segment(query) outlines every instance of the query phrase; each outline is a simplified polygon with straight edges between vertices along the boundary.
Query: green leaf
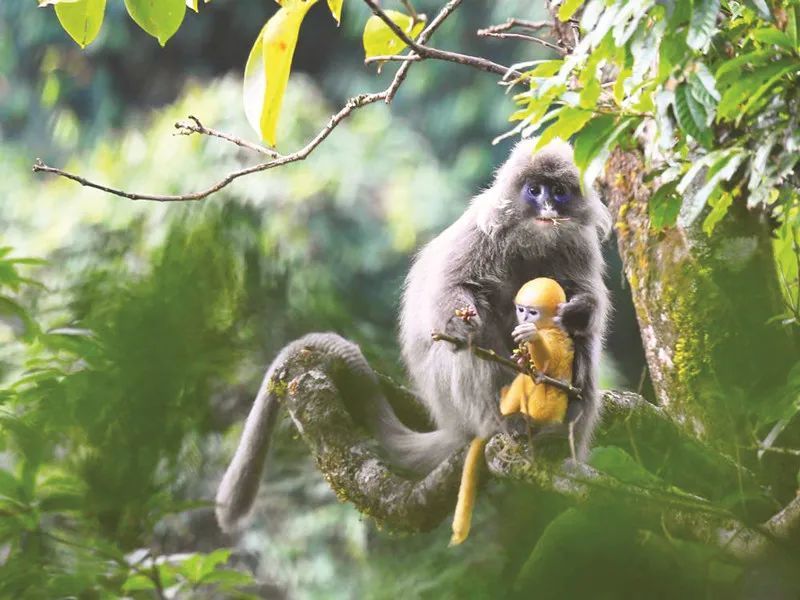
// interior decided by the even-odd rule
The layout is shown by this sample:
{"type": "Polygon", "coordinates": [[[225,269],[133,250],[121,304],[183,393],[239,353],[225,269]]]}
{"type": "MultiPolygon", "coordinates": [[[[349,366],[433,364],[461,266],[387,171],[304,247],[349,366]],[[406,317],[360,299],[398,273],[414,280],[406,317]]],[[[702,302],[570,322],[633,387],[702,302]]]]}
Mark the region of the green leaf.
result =
{"type": "Polygon", "coordinates": [[[300,27],[308,10],[317,0],[304,1],[300,0],[285,0],[282,7],[265,24],[252,47],[246,64],[243,85],[243,96],[245,113],[249,123],[268,144],[275,146],[277,124],[289,76],[300,27]]]}
{"type": "Polygon", "coordinates": [[[675,225],[681,206],[681,198],[674,192],[678,181],[672,181],[660,186],[652,196],[648,205],[651,227],[658,231],[675,225]]]}
{"type": "MultiPolygon", "coordinates": [[[[678,218],[678,224],[682,227],[690,227],[700,215],[705,207],[710,196],[717,188],[719,184],[730,179],[746,155],[736,148],[718,153],[707,154],[716,158],[713,162],[704,161],[709,164],[706,183],[698,191],[693,194],[684,195],[684,200],[678,218]]],[[[685,189],[679,193],[685,193],[685,189]]]]}
{"type": "Polygon", "coordinates": [[[564,0],[560,6],[557,13],[558,18],[563,22],[569,20],[577,11],[583,3],[583,0],[564,0]]]}
{"type": "Polygon", "coordinates": [[[626,452],[618,447],[608,446],[610,447],[597,447],[593,449],[587,462],[592,466],[601,471],[612,476],[625,483],[634,484],[641,484],[647,486],[654,486],[661,483],[660,479],[648,471],[626,452]]]}
{"type": "Polygon", "coordinates": [[[186,10],[185,0],[125,0],[125,6],[132,19],[146,32],[157,39],[162,47],[177,32],[183,20],[186,10]]]}
{"type": "Polygon", "coordinates": [[[758,66],[768,62],[768,61],[775,53],[769,49],[763,49],[737,56],[732,59],[722,63],[715,73],[716,81],[720,83],[729,79],[740,77],[742,69],[747,66],[758,66]]]}
{"type": "Polygon", "coordinates": [[[610,115],[600,115],[595,117],[586,125],[583,128],[576,138],[574,144],[574,159],[576,164],[580,170],[584,170],[595,156],[601,152],[605,140],[613,131],[616,125],[614,117],[610,115]]]}
{"type": "Polygon", "coordinates": [[[343,0],[326,0],[330,11],[338,26],[341,22],[341,15],[343,4],[343,0]]]}
{"type": "Polygon", "coordinates": [[[688,80],[693,96],[705,106],[711,112],[716,106],[720,99],[720,95],[717,89],[715,79],[713,75],[703,63],[697,63],[694,68],[693,72],[689,74],[688,80]]]}
{"type": "Polygon", "coordinates": [[[699,102],[692,94],[690,86],[686,83],[682,83],[675,90],[674,108],[678,124],[681,129],[705,147],[710,147],[712,143],[712,138],[709,126],[709,114],[704,105],[699,102]]]}
{"type": "Polygon", "coordinates": [[[55,12],[60,23],[64,29],[80,47],[84,48],[96,38],[101,28],[104,18],[106,0],[79,0],[67,3],[61,2],[55,5],[55,12]]]}
{"type": "Polygon", "coordinates": [[[128,592],[154,590],[156,588],[155,584],[151,578],[138,574],[134,574],[125,581],[122,587],[122,592],[128,592]]]}
{"type": "Polygon", "coordinates": [[[740,76],[722,95],[718,108],[718,118],[722,120],[731,120],[744,114],[740,104],[746,103],[750,106],[764,94],[773,85],[785,75],[796,70],[800,69],[800,64],[790,58],[786,58],[759,68],[751,73],[740,76]]]}
{"type": "Polygon", "coordinates": [[[558,111],[558,119],[546,128],[536,144],[536,149],[541,148],[549,142],[556,138],[568,141],[571,136],[581,129],[594,116],[591,110],[567,106],[558,111]]]}
{"type": "Polygon", "coordinates": [[[769,21],[773,21],[771,12],[766,0],[745,0],[745,4],[747,5],[764,19],[769,21]]]}
{"type": "MultiPolygon", "coordinates": [[[[596,131],[593,120],[582,129],[575,141],[575,151],[577,157],[579,149],[581,163],[576,160],[576,165],[585,164],[582,169],[584,184],[588,186],[592,185],[595,179],[601,172],[609,155],[619,142],[619,137],[639,120],[629,116],[616,123],[610,131],[602,131],[601,135],[595,140],[596,143],[589,142],[588,138],[596,131]]],[[[604,127],[604,124],[597,124],[597,128],[604,127]]]]}
{"type": "MultiPolygon", "coordinates": [[[[380,17],[373,15],[368,19],[363,32],[362,40],[366,58],[377,56],[392,55],[398,54],[406,48],[406,44],[388,27],[380,17]]],[[[411,16],[392,10],[385,10],[386,15],[407,34],[409,38],[414,39],[421,32],[425,25],[423,21],[415,23],[411,16]]]]}
{"type": "Polygon", "coordinates": [[[793,50],[795,45],[789,35],[774,27],[760,28],[752,32],[753,39],[766,44],[775,45],[786,49],[793,50]]]}
{"type": "Polygon", "coordinates": [[[787,21],[785,29],[785,33],[789,38],[792,44],[793,48],[798,49],[798,37],[797,8],[794,6],[790,6],[786,9],[787,17],[787,21]]]}
{"type": "Polygon", "coordinates": [[[686,38],[687,45],[694,50],[699,51],[703,49],[710,40],[716,29],[716,21],[720,6],[720,0],[696,0],[692,13],[689,27],[686,38]]]}
{"type": "Polygon", "coordinates": [[[713,208],[703,221],[702,228],[706,235],[711,235],[716,225],[720,222],[727,212],[733,201],[733,197],[730,193],[722,192],[723,193],[712,194],[707,203],[713,208]]]}
{"type": "Polygon", "coordinates": [[[200,583],[206,585],[211,584],[215,584],[224,589],[229,589],[247,585],[251,585],[255,582],[253,576],[247,573],[228,569],[229,570],[216,570],[204,576],[200,583]]]}

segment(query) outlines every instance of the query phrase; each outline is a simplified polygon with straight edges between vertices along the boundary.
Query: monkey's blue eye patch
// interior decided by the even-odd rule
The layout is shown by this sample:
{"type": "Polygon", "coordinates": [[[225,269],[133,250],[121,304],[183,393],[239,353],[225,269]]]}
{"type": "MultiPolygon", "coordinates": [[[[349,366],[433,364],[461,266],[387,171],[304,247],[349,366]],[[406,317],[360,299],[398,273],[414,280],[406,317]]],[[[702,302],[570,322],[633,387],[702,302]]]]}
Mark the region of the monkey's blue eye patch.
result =
{"type": "Polygon", "coordinates": [[[526,183],[523,188],[522,194],[525,201],[531,204],[537,204],[542,196],[543,190],[543,186],[533,183],[526,183]]]}
{"type": "Polygon", "coordinates": [[[570,198],[570,194],[564,187],[559,184],[552,187],[552,196],[555,202],[559,204],[563,204],[567,202],[570,198]]]}

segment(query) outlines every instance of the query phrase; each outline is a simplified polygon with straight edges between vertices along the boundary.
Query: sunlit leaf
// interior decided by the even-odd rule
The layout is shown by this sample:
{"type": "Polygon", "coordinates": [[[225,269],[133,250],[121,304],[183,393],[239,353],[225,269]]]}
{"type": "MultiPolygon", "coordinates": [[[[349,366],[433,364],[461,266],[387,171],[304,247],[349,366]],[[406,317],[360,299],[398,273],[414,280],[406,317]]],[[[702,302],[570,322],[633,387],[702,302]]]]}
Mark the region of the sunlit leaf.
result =
{"type": "MultiPolygon", "coordinates": [[[[406,46],[379,16],[373,15],[368,20],[365,26],[362,39],[366,58],[377,56],[392,55],[400,53],[406,46]]],[[[392,10],[385,10],[386,15],[406,33],[412,40],[421,32],[425,25],[422,21],[415,23],[411,16],[392,10]]]]}
{"type": "Polygon", "coordinates": [[[246,116],[250,124],[268,144],[275,146],[276,142],[276,130],[283,99],[291,70],[291,66],[301,24],[308,10],[317,1],[285,0],[282,7],[265,24],[252,47],[246,64],[243,85],[243,97],[246,116]]]}
{"type": "Polygon", "coordinates": [[[594,113],[590,110],[574,107],[565,107],[559,111],[557,120],[549,126],[545,130],[537,142],[536,149],[541,148],[549,142],[556,138],[567,140],[578,131],[593,117],[594,113]]]}
{"type": "Polygon", "coordinates": [[[146,32],[157,39],[162,46],[177,32],[183,20],[186,10],[185,0],[125,0],[125,5],[132,19],[146,32]]]}
{"type": "Polygon", "coordinates": [[[789,57],[766,65],[746,74],[741,75],[735,81],[722,95],[718,108],[718,115],[720,119],[731,120],[743,114],[740,106],[744,103],[751,106],[777,82],[787,74],[800,69],[800,63],[789,57]]]}
{"type": "Polygon", "coordinates": [[[745,0],[745,4],[749,6],[749,7],[760,15],[763,18],[769,21],[773,20],[772,19],[772,15],[769,6],[765,0],[745,0]]]}
{"type": "Polygon", "coordinates": [[[343,3],[343,0],[327,0],[328,7],[333,17],[336,21],[338,26],[341,22],[341,15],[343,3]]]}
{"type": "Polygon", "coordinates": [[[738,150],[729,150],[718,154],[718,159],[709,163],[707,181],[700,189],[693,194],[685,195],[678,218],[678,224],[683,227],[687,227],[693,224],[705,208],[709,197],[717,188],[719,184],[730,179],[746,155],[738,150]]]}
{"type": "Polygon", "coordinates": [[[724,217],[733,201],[733,197],[730,193],[724,192],[718,192],[711,195],[708,199],[708,203],[711,208],[711,210],[703,221],[702,229],[706,235],[711,235],[716,226],[724,217]]]}
{"type": "Polygon", "coordinates": [[[566,21],[570,19],[577,11],[583,3],[583,0],[564,0],[561,4],[558,10],[557,14],[558,18],[562,21],[566,21]]]}
{"type": "Polygon", "coordinates": [[[752,36],[757,41],[767,44],[776,45],[790,50],[794,50],[794,44],[791,38],[784,32],[774,27],[768,27],[766,28],[761,28],[753,31],[752,36]]]}
{"type": "Polygon", "coordinates": [[[80,47],[84,48],[94,40],[100,31],[104,17],[106,0],[79,0],[72,2],[60,2],[55,5],[55,11],[58,19],[64,29],[80,47]]]}
{"type": "Polygon", "coordinates": [[[686,41],[689,47],[695,50],[701,50],[710,40],[716,29],[716,21],[720,6],[720,0],[696,0],[693,5],[692,13],[689,28],[687,32],[686,41]]]}

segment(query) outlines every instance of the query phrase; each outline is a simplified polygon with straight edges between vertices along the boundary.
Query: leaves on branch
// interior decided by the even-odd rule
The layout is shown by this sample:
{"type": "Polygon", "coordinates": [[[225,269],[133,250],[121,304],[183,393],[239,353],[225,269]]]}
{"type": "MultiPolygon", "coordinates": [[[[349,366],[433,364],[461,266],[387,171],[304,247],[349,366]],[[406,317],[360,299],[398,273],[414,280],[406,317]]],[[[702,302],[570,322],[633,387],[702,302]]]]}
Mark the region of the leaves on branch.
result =
{"type": "MultiPolygon", "coordinates": [[[[363,32],[362,41],[366,58],[398,54],[406,48],[406,43],[398,37],[380,17],[373,15],[368,19],[363,32]]],[[[406,33],[412,39],[416,38],[425,26],[425,22],[421,20],[416,21],[410,16],[396,10],[385,10],[385,14],[406,33]]]]}
{"type": "Polygon", "coordinates": [[[100,31],[103,21],[105,12],[106,0],[76,0],[78,1],[56,3],[54,8],[58,19],[63,28],[80,47],[84,48],[94,40],[100,31]]]}
{"type": "Polygon", "coordinates": [[[151,0],[125,0],[125,5],[132,19],[146,32],[157,39],[162,47],[177,32],[183,20],[186,10],[185,0],[159,0],[155,2],[151,0]]]}
{"type": "Polygon", "coordinates": [[[262,139],[272,146],[276,144],[276,133],[278,120],[289,76],[300,27],[307,12],[317,0],[285,0],[280,8],[266,23],[259,34],[250,52],[245,69],[243,85],[243,98],[245,112],[249,123],[262,139]]]}

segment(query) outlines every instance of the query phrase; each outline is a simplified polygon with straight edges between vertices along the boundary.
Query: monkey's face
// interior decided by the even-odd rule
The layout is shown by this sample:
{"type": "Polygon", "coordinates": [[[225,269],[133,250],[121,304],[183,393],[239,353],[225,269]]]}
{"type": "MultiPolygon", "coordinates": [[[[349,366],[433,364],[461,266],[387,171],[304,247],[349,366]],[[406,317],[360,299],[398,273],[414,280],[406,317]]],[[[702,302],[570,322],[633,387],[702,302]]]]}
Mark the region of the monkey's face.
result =
{"type": "Polygon", "coordinates": [[[518,324],[532,323],[542,328],[553,327],[553,319],[557,310],[553,307],[533,307],[516,304],[516,315],[518,324]]]}
{"type": "Polygon", "coordinates": [[[573,205],[581,199],[579,190],[570,189],[565,183],[537,177],[533,177],[522,185],[520,192],[520,199],[523,204],[523,214],[546,226],[552,226],[558,223],[570,220],[574,210],[573,205]]]}

